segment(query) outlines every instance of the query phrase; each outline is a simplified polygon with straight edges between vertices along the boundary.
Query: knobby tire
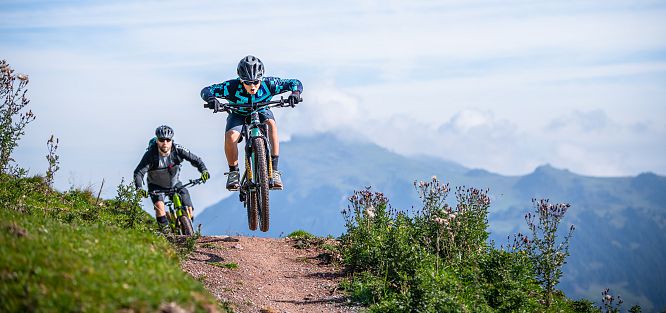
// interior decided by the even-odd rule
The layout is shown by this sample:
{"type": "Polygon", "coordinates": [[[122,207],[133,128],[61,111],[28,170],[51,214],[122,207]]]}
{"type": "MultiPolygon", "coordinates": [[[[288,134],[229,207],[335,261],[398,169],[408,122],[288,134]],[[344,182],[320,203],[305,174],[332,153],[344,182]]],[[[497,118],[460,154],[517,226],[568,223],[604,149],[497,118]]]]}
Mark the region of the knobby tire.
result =
{"type": "Polygon", "coordinates": [[[255,156],[256,167],[254,180],[255,179],[257,191],[256,195],[258,198],[259,210],[260,230],[263,232],[267,232],[269,228],[269,219],[270,215],[269,200],[269,178],[265,138],[257,137],[253,139],[252,145],[255,156]]]}
{"type": "Polygon", "coordinates": [[[247,195],[246,201],[246,205],[248,218],[248,223],[249,229],[253,231],[257,229],[258,221],[258,201],[257,193],[251,190],[247,195]]]}
{"type": "Polygon", "coordinates": [[[183,215],[179,217],[178,218],[180,226],[180,230],[182,235],[191,236],[194,234],[193,228],[190,219],[185,215],[183,215]]]}

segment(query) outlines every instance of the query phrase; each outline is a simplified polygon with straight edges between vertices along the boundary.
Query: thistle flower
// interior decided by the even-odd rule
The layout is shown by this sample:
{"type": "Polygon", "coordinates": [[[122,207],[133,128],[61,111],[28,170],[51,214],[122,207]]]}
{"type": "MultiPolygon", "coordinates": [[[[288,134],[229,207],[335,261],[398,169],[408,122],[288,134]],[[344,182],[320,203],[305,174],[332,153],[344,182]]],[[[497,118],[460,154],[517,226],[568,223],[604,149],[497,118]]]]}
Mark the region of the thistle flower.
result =
{"type": "Polygon", "coordinates": [[[449,225],[449,221],[446,218],[436,217],[432,220],[437,224],[445,226],[445,227],[449,225]]]}
{"type": "Polygon", "coordinates": [[[28,81],[29,78],[27,74],[18,74],[17,77],[19,80],[24,81],[28,81]]]}
{"type": "Polygon", "coordinates": [[[364,210],[365,215],[369,217],[369,218],[373,218],[375,215],[375,208],[372,206],[368,206],[370,207],[367,207],[365,211],[364,210]]]}

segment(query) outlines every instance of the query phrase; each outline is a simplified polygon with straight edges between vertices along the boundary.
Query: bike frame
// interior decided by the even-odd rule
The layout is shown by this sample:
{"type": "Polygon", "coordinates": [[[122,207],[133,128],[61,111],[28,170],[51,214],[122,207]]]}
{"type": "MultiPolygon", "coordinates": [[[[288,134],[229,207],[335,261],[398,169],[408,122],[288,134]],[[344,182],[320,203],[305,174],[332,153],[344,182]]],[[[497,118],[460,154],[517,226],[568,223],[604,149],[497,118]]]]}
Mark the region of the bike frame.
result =
{"type": "Polygon", "coordinates": [[[190,180],[188,183],[178,187],[174,187],[169,189],[157,190],[150,192],[154,195],[163,194],[172,201],[165,201],[165,207],[168,207],[168,212],[167,217],[169,220],[169,224],[173,231],[177,233],[180,227],[179,217],[186,215],[193,222],[193,217],[185,207],[182,202],[179,192],[183,189],[187,187],[203,183],[202,179],[197,179],[195,180],[190,180]]]}
{"type": "Polygon", "coordinates": [[[182,204],[180,196],[178,192],[176,192],[170,197],[172,201],[165,202],[165,204],[169,209],[170,216],[169,221],[170,226],[175,233],[179,229],[180,225],[178,217],[183,216],[186,212],[189,219],[193,221],[193,218],[185,208],[182,204]],[[175,206],[175,211],[173,210],[175,206]]]}

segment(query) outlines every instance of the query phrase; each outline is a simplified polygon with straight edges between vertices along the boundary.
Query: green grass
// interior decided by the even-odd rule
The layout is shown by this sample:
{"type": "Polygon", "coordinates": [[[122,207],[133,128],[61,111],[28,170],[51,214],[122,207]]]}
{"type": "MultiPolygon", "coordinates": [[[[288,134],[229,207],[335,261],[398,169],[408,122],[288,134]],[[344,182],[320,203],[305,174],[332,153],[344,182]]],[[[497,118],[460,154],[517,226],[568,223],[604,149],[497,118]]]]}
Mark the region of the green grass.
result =
{"type": "Polygon", "coordinates": [[[233,262],[228,263],[214,262],[210,262],[209,264],[219,267],[230,269],[235,269],[239,268],[238,264],[233,262]]]}
{"type": "Polygon", "coordinates": [[[169,242],[155,233],[152,218],[144,212],[128,212],[117,209],[128,205],[105,201],[100,205],[89,192],[75,190],[65,193],[47,192],[39,178],[15,179],[2,176],[0,180],[0,213],[3,217],[0,225],[0,312],[50,311],[64,312],[79,311],[114,312],[123,309],[131,309],[135,311],[156,311],[162,304],[174,302],[183,308],[193,311],[203,311],[210,306],[217,306],[215,299],[205,290],[201,283],[180,270],[178,254],[169,242]],[[129,222],[130,215],[135,221],[129,222]]]}
{"type": "Polygon", "coordinates": [[[296,230],[289,234],[287,237],[293,239],[314,239],[316,236],[304,230],[296,230]]]}

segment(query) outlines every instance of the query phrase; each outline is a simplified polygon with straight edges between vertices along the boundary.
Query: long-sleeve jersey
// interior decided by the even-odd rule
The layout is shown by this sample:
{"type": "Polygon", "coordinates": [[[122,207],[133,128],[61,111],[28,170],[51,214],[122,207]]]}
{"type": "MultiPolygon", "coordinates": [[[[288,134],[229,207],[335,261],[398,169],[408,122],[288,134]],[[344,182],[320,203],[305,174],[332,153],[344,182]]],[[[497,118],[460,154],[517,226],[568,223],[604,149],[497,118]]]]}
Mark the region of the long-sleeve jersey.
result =
{"type": "Polygon", "coordinates": [[[261,84],[256,94],[252,95],[247,92],[239,78],[230,80],[203,88],[201,92],[201,97],[204,101],[208,101],[215,97],[220,98],[224,98],[232,104],[239,104],[256,103],[268,101],[274,96],[288,91],[295,92],[302,92],[303,88],[302,83],[296,79],[283,79],[276,77],[265,77],[261,79],[261,84]]]}
{"type": "Polygon", "coordinates": [[[206,167],[201,158],[192,153],[187,149],[179,145],[174,143],[170,153],[166,156],[161,156],[156,145],[152,145],[144,154],[140,162],[134,171],[134,180],[136,188],[142,188],[144,174],[148,174],[147,180],[149,188],[153,185],[163,188],[174,188],[179,182],[180,164],[185,160],[189,161],[200,172],[207,171],[206,167]]]}

